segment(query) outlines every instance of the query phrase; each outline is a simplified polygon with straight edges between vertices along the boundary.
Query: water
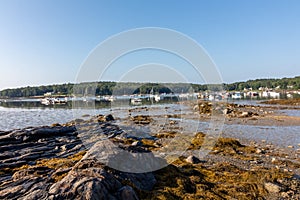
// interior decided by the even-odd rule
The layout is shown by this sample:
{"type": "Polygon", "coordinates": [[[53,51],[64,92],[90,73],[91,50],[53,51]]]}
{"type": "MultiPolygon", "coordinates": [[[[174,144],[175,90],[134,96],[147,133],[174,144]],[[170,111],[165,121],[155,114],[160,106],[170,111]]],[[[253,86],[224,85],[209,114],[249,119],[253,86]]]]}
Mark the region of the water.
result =
{"type": "Polygon", "coordinates": [[[30,126],[36,126],[49,125],[55,123],[65,123],[73,119],[73,115],[71,110],[63,109],[41,109],[37,108],[37,109],[10,108],[6,108],[0,107],[0,130],[8,130],[27,127],[30,126]]]}
{"type": "MultiPolygon", "coordinates": [[[[128,109],[141,108],[145,108],[145,105],[132,107],[127,104],[115,104],[97,105],[94,107],[87,106],[80,109],[70,109],[73,107],[69,105],[48,107],[37,104],[33,104],[26,102],[21,102],[24,104],[5,104],[4,106],[0,104],[0,130],[2,131],[28,127],[31,126],[35,126],[50,125],[54,123],[59,123],[63,124],[76,118],[82,118],[82,115],[89,114],[89,115],[106,114],[110,113],[119,118],[123,118],[128,116],[128,109]]],[[[224,137],[233,137],[257,141],[267,140],[266,142],[275,144],[284,147],[291,145],[297,148],[300,141],[300,124],[297,126],[259,126],[234,124],[232,125],[224,125],[222,131],[224,137]]],[[[179,114],[186,111],[187,108],[182,105],[168,102],[164,102],[163,104],[146,105],[152,109],[136,109],[136,112],[142,114],[156,115],[179,114]]],[[[190,120],[185,123],[191,126],[195,126],[199,127],[193,130],[197,131],[207,132],[209,128],[209,122],[201,122],[194,120],[190,120]]],[[[287,115],[300,117],[300,110],[294,110],[287,109],[279,111],[287,115]]],[[[256,105],[260,102],[250,101],[252,102],[242,101],[239,103],[256,105]]]]}
{"type": "Polygon", "coordinates": [[[240,125],[225,125],[223,131],[225,136],[240,138],[256,141],[260,142],[260,141],[264,140],[268,143],[270,143],[284,147],[290,146],[291,145],[297,148],[297,145],[300,144],[300,126],[260,126],[240,125]]]}
{"type": "Polygon", "coordinates": [[[300,117],[300,110],[286,110],[282,111],[283,114],[291,116],[300,117]]]}
{"type": "Polygon", "coordinates": [[[36,126],[50,125],[56,123],[62,124],[78,118],[82,118],[82,116],[87,114],[93,116],[100,114],[104,115],[110,113],[120,118],[128,117],[128,109],[146,107],[154,107],[158,109],[151,110],[151,114],[148,110],[148,115],[169,114],[164,108],[167,107],[172,107],[172,111],[177,109],[173,107],[177,105],[175,104],[171,104],[167,101],[163,101],[158,104],[150,104],[150,103],[137,106],[130,105],[129,102],[122,102],[108,103],[103,102],[94,104],[95,103],[87,102],[82,103],[74,108],[71,102],[67,104],[61,105],[43,105],[39,102],[26,102],[24,101],[20,102],[2,102],[0,105],[0,131],[5,131],[15,129],[23,128],[31,126],[35,127],[36,126]]]}
{"type": "MultiPolygon", "coordinates": [[[[254,141],[261,143],[264,139],[266,143],[273,144],[282,147],[293,146],[298,149],[298,144],[300,144],[300,126],[257,126],[249,125],[233,124],[227,125],[229,124],[223,124],[223,128],[220,132],[220,136],[225,137],[230,137],[254,141]]],[[[189,125],[188,129],[195,130],[199,132],[207,133],[210,129],[210,122],[201,122],[194,120],[188,119],[190,120],[182,120],[186,122],[184,123],[189,125]]]]}

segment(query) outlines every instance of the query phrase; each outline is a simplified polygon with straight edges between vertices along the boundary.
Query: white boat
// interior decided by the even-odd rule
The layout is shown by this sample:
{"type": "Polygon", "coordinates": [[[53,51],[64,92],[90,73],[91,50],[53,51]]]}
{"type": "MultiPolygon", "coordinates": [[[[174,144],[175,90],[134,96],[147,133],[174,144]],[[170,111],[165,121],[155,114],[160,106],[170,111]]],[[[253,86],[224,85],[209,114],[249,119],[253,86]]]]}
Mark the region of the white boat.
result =
{"type": "Polygon", "coordinates": [[[162,98],[160,95],[155,95],[154,98],[155,101],[157,102],[163,99],[162,98]]]}
{"type": "Polygon", "coordinates": [[[54,102],[53,98],[45,98],[40,100],[41,104],[46,105],[54,104],[54,102]]]}
{"type": "Polygon", "coordinates": [[[58,104],[65,104],[67,101],[65,99],[53,98],[47,97],[49,98],[45,98],[40,100],[41,104],[45,105],[58,104]]]}
{"type": "Polygon", "coordinates": [[[151,99],[155,97],[153,87],[152,88],[150,91],[149,98],[151,99]]]}
{"type": "Polygon", "coordinates": [[[115,96],[111,96],[106,99],[111,102],[112,102],[116,100],[117,98],[115,96]]]}
{"type": "Polygon", "coordinates": [[[262,93],[262,97],[267,97],[265,98],[269,97],[269,93],[265,91],[263,92],[262,93]]]}
{"type": "Polygon", "coordinates": [[[131,98],[131,103],[135,105],[139,105],[142,104],[142,99],[138,98],[133,98],[132,100],[131,98]]]}
{"type": "Polygon", "coordinates": [[[215,99],[214,96],[215,95],[210,94],[209,96],[208,94],[208,99],[209,101],[213,101],[215,99]]]}
{"type": "Polygon", "coordinates": [[[269,96],[272,98],[280,98],[280,93],[276,92],[269,92],[269,96]]]}
{"type": "Polygon", "coordinates": [[[179,93],[179,98],[182,99],[188,99],[189,95],[188,93],[181,93],[180,95],[179,93]]]}
{"type": "Polygon", "coordinates": [[[242,97],[240,92],[234,92],[232,96],[232,99],[241,99],[242,97]]]}

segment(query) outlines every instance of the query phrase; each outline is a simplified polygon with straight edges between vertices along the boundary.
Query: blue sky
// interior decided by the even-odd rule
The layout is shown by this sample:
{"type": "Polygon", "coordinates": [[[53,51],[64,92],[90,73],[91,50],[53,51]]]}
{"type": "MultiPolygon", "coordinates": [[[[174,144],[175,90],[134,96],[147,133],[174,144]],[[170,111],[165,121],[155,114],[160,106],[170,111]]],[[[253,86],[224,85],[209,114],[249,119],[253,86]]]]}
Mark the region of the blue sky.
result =
{"type": "Polygon", "coordinates": [[[133,0],[120,1],[109,0],[105,1],[37,0],[0,0],[0,89],[31,85],[39,85],[57,83],[74,82],[80,67],[91,51],[101,42],[113,35],[129,29],[145,27],[159,27],[173,29],[189,36],[202,45],[217,65],[224,82],[232,82],[249,79],[291,77],[300,75],[300,1],[284,0],[280,1],[272,0],[253,0],[249,1],[233,0],[199,0],[191,1],[153,0],[149,1],[133,0]]]}

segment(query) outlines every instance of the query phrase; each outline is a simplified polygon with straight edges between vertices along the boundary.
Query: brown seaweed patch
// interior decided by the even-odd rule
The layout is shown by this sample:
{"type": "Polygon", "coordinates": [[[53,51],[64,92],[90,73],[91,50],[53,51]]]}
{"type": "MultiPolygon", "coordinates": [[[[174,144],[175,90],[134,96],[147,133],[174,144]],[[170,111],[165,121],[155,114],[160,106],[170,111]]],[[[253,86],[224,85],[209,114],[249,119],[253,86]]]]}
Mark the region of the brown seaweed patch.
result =
{"type": "Polygon", "coordinates": [[[296,106],[300,105],[300,98],[297,98],[293,99],[273,99],[266,101],[261,102],[261,103],[268,104],[273,104],[277,105],[275,104],[282,105],[292,105],[296,106]]]}
{"type": "Polygon", "coordinates": [[[150,124],[153,120],[150,116],[146,115],[135,115],[137,116],[132,116],[131,119],[135,124],[141,124],[145,125],[150,124]]]}
{"type": "Polygon", "coordinates": [[[201,164],[192,164],[185,162],[184,156],[180,158],[170,165],[154,173],[157,180],[157,183],[152,191],[148,192],[139,192],[140,199],[233,199],[231,198],[240,199],[266,199],[269,194],[264,185],[267,182],[276,182],[279,180],[291,178],[291,174],[285,173],[279,170],[273,168],[271,169],[260,167],[255,170],[246,170],[238,167],[230,163],[220,163],[210,166],[205,166],[201,164]]]}
{"type": "Polygon", "coordinates": [[[173,131],[171,131],[169,132],[158,133],[153,136],[159,139],[164,138],[174,138],[176,136],[177,132],[173,131]]]}

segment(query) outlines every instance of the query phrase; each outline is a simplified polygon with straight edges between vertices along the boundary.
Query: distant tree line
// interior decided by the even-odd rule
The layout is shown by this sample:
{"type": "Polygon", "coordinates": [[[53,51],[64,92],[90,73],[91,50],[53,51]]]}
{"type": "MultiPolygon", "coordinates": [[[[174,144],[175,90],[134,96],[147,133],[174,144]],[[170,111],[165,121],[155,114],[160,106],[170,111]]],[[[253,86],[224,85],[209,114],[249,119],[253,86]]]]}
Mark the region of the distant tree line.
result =
{"type": "Polygon", "coordinates": [[[276,88],[284,90],[291,89],[300,89],[300,76],[299,76],[292,78],[272,79],[263,79],[249,80],[245,82],[237,82],[229,84],[226,84],[227,90],[232,91],[236,90],[240,91],[244,89],[245,88],[252,88],[253,90],[257,90],[262,87],[265,88],[270,88],[276,89],[276,88]]]}
{"type": "Polygon", "coordinates": [[[64,95],[67,94],[72,93],[73,85],[75,84],[67,83],[69,84],[51,85],[43,86],[29,87],[25,87],[13,89],[7,89],[0,91],[0,96],[5,97],[22,97],[39,96],[43,95],[46,93],[50,92],[54,94],[60,94],[64,95]]]}
{"type": "MultiPolygon", "coordinates": [[[[154,93],[152,94],[165,93],[175,93],[198,92],[210,90],[216,91],[220,90],[220,86],[214,85],[200,84],[178,83],[127,83],[105,82],[92,82],[88,83],[84,83],[76,84],[70,83],[66,84],[46,85],[48,86],[25,87],[13,89],[7,89],[0,91],[0,97],[23,97],[42,96],[47,93],[50,93],[54,95],[91,95],[114,95],[137,94],[147,94],[154,93]]],[[[222,84],[222,89],[230,91],[240,91],[245,89],[243,88],[252,88],[252,90],[257,90],[262,87],[265,88],[276,88],[285,90],[288,89],[300,89],[300,76],[292,78],[272,79],[263,79],[249,80],[245,82],[238,82],[227,84],[222,84]]]]}

